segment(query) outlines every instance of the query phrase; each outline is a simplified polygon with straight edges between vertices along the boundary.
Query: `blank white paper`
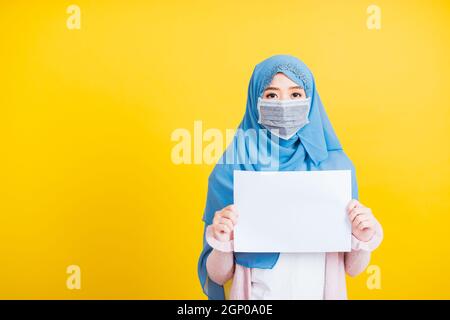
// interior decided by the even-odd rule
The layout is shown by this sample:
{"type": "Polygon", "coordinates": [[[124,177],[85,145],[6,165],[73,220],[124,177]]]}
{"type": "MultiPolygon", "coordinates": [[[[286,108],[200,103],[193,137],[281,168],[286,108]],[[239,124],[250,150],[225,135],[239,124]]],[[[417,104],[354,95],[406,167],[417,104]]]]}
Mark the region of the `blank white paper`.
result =
{"type": "Polygon", "coordinates": [[[311,171],[284,171],[276,172],[254,171],[238,171],[234,172],[234,203],[239,213],[239,218],[234,230],[234,252],[346,252],[351,251],[351,225],[346,210],[352,196],[351,185],[351,170],[311,171]]]}

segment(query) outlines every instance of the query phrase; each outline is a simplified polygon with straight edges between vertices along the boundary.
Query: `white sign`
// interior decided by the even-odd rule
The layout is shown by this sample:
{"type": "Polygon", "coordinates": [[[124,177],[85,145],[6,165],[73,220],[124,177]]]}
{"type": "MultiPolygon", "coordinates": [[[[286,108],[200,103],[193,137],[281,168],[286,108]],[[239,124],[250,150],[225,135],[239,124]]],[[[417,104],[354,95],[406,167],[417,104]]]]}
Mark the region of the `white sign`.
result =
{"type": "Polygon", "coordinates": [[[351,186],[351,170],[332,170],[330,171],[281,171],[277,172],[253,171],[234,171],[234,203],[239,214],[238,222],[234,230],[234,252],[346,252],[351,251],[351,226],[346,209],[352,197],[351,186]]]}

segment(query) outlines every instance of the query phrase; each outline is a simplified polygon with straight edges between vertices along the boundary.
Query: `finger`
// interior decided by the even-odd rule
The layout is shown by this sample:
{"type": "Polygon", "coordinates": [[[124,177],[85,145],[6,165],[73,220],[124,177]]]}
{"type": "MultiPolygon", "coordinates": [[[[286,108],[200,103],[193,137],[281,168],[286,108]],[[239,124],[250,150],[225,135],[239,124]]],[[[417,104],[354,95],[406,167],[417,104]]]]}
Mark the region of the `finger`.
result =
{"type": "Polygon", "coordinates": [[[353,221],[352,224],[352,230],[354,230],[358,228],[359,223],[358,223],[355,221],[353,221]]]}
{"type": "Polygon", "coordinates": [[[353,221],[356,217],[357,216],[361,214],[366,214],[370,212],[367,207],[359,207],[352,209],[352,210],[349,215],[350,221],[354,222],[353,221]]]}
{"type": "MultiPolygon", "coordinates": [[[[357,219],[362,219],[365,220],[366,218],[370,218],[371,216],[367,211],[365,208],[355,208],[349,216],[350,220],[351,218],[353,223],[357,219]]],[[[359,220],[361,221],[363,220],[359,220]]]]}
{"type": "Polygon", "coordinates": [[[356,221],[356,218],[355,220],[352,224],[352,228],[353,230],[355,229],[359,229],[359,227],[361,224],[362,223],[366,223],[370,222],[370,220],[358,221],[356,221]]]}
{"type": "Polygon", "coordinates": [[[363,212],[367,211],[368,208],[363,206],[357,206],[351,210],[350,213],[354,211],[363,211],[363,212]]]}
{"type": "Polygon", "coordinates": [[[362,222],[364,221],[368,221],[370,218],[369,216],[364,214],[360,214],[359,216],[358,214],[354,220],[354,223],[357,225],[362,222]]]}
{"type": "Polygon", "coordinates": [[[349,213],[352,209],[356,208],[359,204],[359,201],[355,199],[352,199],[349,203],[347,207],[347,212],[349,213]]]}
{"type": "Polygon", "coordinates": [[[222,212],[234,212],[235,214],[239,214],[238,213],[236,209],[236,206],[233,204],[229,205],[227,207],[223,208],[222,212]]]}
{"type": "Polygon", "coordinates": [[[235,224],[237,223],[237,214],[234,212],[230,211],[227,211],[223,212],[221,216],[225,218],[231,219],[234,225],[235,224]]]}
{"type": "Polygon", "coordinates": [[[222,217],[220,220],[220,223],[225,225],[229,227],[231,231],[232,230],[234,229],[234,225],[232,221],[230,219],[222,217]]]}
{"type": "Polygon", "coordinates": [[[217,228],[221,234],[222,233],[227,234],[231,232],[231,231],[227,225],[223,224],[219,224],[218,223],[217,228]]]}
{"type": "Polygon", "coordinates": [[[214,213],[213,224],[215,224],[219,223],[218,220],[220,217],[221,212],[223,211],[220,210],[218,210],[214,213]]]}
{"type": "Polygon", "coordinates": [[[219,224],[220,218],[220,213],[218,212],[216,212],[214,216],[212,224],[215,225],[219,224]]]}
{"type": "Polygon", "coordinates": [[[363,221],[365,222],[361,222],[358,226],[358,229],[363,230],[368,228],[372,228],[373,227],[370,221],[363,221]]]}
{"type": "Polygon", "coordinates": [[[353,209],[349,216],[350,221],[353,222],[354,222],[354,221],[358,215],[360,215],[364,213],[356,209],[353,209]]]}

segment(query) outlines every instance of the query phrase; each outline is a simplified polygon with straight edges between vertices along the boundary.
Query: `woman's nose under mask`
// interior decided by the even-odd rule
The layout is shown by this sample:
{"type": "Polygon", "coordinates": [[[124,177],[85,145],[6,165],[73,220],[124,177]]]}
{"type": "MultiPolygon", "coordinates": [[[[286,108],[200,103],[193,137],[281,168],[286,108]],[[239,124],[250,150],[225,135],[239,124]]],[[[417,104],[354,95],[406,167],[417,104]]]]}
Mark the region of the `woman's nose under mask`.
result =
{"type": "Polygon", "coordinates": [[[283,139],[287,140],[296,134],[296,132],[304,126],[309,123],[308,117],[310,108],[310,98],[305,99],[285,100],[263,99],[259,96],[257,106],[259,117],[258,122],[266,128],[273,134],[283,139]]]}

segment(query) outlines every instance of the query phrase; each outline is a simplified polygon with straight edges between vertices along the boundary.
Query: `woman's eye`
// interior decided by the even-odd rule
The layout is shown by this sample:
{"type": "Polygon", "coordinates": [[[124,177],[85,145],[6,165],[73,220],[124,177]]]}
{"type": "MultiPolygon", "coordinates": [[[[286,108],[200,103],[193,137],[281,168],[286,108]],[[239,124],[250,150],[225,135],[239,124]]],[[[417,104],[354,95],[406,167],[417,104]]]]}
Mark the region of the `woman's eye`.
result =
{"type": "Polygon", "coordinates": [[[266,98],[271,99],[273,99],[277,97],[278,96],[274,93],[268,93],[266,96],[266,98]]]}
{"type": "Polygon", "coordinates": [[[293,98],[301,98],[302,96],[302,94],[297,92],[294,92],[292,95],[293,98]]]}

